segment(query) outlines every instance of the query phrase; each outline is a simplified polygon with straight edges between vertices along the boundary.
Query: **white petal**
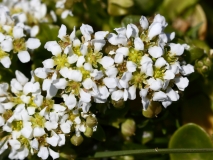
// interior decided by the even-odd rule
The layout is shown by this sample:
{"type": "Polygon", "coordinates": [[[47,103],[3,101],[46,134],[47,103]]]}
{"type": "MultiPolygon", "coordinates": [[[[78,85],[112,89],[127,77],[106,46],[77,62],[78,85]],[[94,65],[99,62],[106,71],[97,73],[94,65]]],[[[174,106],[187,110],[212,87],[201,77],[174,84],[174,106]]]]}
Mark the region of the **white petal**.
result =
{"type": "Polygon", "coordinates": [[[163,57],[161,57],[157,59],[155,63],[155,67],[160,68],[166,65],[167,63],[163,57]]]}
{"type": "Polygon", "coordinates": [[[82,67],[84,62],[85,62],[85,60],[84,56],[80,56],[78,59],[76,66],[78,67],[82,67]]]}
{"type": "Polygon", "coordinates": [[[53,85],[58,89],[65,89],[67,85],[68,82],[67,82],[65,78],[59,78],[61,79],[54,80],[53,85]]]}
{"type": "Polygon", "coordinates": [[[175,77],[174,73],[170,70],[166,70],[166,72],[164,74],[164,79],[165,79],[169,80],[174,78],[175,77]]]}
{"type": "Polygon", "coordinates": [[[23,28],[19,27],[20,26],[15,26],[13,29],[13,36],[15,39],[19,39],[25,36],[23,32],[23,28]]]}
{"type": "Polygon", "coordinates": [[[188,75],[194,72],[194,66],[190,65],[192,64],[189,64],[181,66],[182,70],[181,69],[181,74],[185,76],[186,75],[188,75]]]}
{"type": "Polygon", "coordinates": [[[80,48],[80,50],[82,54],[82,55],[86,55],[88,52],[88,46],[83,44],[82,44],[80,48]]]}
{"type": "Polygon", "coordinates": [[[117,53],[114,58],[115,63],[119,64],[123,63],[124,55],[121,53],[117,53]]]}
{"type": "Polygon", "coordinates": [[[103,40],[105,37],[109,32],[107,31],[98,31],[97,33],[96,31],[94,38],[95,36],[95,39],[103,40]]]}
{"type": "Polygon", "coordinates": [[[83,90],[82,88],[80,91],[80,101],[86,102],[90,102],[91,100],[91,95],[83,90]]]}
{"type": "Polygon", "coordinates": [[[148,36],[148,37],[151,41],[153,38],[154,37],[158,35],[162,32],[162,25],[159,23],[155,23],[149,27],[148,36]]]}
{"type": "Polygon", "coordinates": [[[48,74],[45,68],[36,68],[34,72],[37,77],[44,79],[46,78],[48,74]]]}
{"type": "Polygon", "coordinates": [[[74,95],[72,94],[71,94],[66,98],[65,103],[70,110],[71,110],[76,106],[77,102],[77,101],[74,95]]]}
{"type": "Polygon", "coordinates": [[[17,70],[15,72],[16,78],[19,82],[19,83],[23,85],[27,83],[28,82],[28,78],[21,72],[17,70]]]}
{"type": "Polygon", "coordinates": [[[31,147],[37,150],[38,150],[39,143],[37,139],[35,138],[31,141],[30,142],[31,147]]]}
{"type": "Polygon", "coordinates": [[[179,94],[177,92],[170,88],[169,87],[166,91],[167,96],[168,96],[171,101],[177,101],[179,98],[179,94]]]}
{"type": "Polygon", "coordinates": [[[127,65],[126,66],[128,71],[131,72],[135,72],[137,67],[137,66],[134,62],[130,61],[127,61],[127,65]]]}
{"type": "Polygon", "coordinates": [[[95,83],[90,79],[92,78],[87,78],[82,82],[84,83],[82,83],[85,89],[91,89],[93,87],[93,83],[95,83]]]}
{"type": "Polygon", "coordinates": [[[187,86],[188,86],[189,82],[188,78],[184,77],[179,77],[175,78],[175,83],[179,90],[184,91],[187,86]]]}
{"type": "Polygon", "coordinates": [[[138,37],[137,36],[134,40],[134,45],[136,50],[144,50],[144,44],[142,40],[138,37]]]}
{"type": "Polygon", "coordinates": [[[0,61],[5,68],[9,68],[11,64],[11,61],[9,57],[7,56],[1,59],[0,60],[0,61]]]}
{"type": "Polygon", "coordinates": [[[124,55],[125,56],[127,56],[129,52],[129,48],[127,47],[121,47],[117,49],[116,52],[116,53],[120,53],[124,55]]]}
{"type": "Polygon", "coordinates": [[[52,158],[55,159],[59,158],[59,153],[52,150],[53,149],[47,148],[49,149],[49,153],[52,158]]]}
{"type": "Polygon", "coordinates": [[[21,132],[24,137],[28,139],[29,138],[32,136],[32,132],[33,130],[31,126],[26,126],[22,128],[21,132]]]}
{"type": "Polygon", "coordinates": [[[79,57],[75,54],[74,54],[70,56],[67,57],[69,58],[67,58],[69,63],[72,64],[76,62],[77,62],[78,58],[79,57]]]}
{"type": "Polygon", "coordinates": [[[46,138],[46,142],[50,144],[52,146],[56,147],[58,143],[59,139],[59,136],[56,134],[53,135],[53,136],[49,138],[49,137],[46,138]]]}
{"type": "Polygon", "coordinates": [[[13,48],[12,40],[10,39],[6,40],[5,40],[1,42],[1,48],[3,51],[10,52],[13,48]]]}
{"type": "Polygon", "coordinates": [[[45,133],[44,129],[39,127],[35,127],[33,131],[33,136],[36,137],[40,137],[44,135],[45,133]]]}
{"type": "Polygon", "coordinates": [[[129,87],[128,90],[128,97],[130,100],[134,100],[136,97],[136,87],[133,85],[129,87]]]}
{"type": "Polygon", "coordinates": [[[30,36],[33,37],[35,37],[39,32],[39,27],[36,25],[32,27],[30,32],[30,36]]]}
{"type": "Polygon", "coordinates": [[[60,128],[62,131],[62,132],[66,134],[66,133],[70,133],[71,129],[71,124],[67,122],[66,123],[62,123],[60,126],[60,128]]]}
{"type": "Polygon", "coordinates": [[[91,34],[94,32],[92,27],[91,26],[86,24],[87,25],[83,24],[82,25],[80,28],[80,30],[84,37],[86,42],[89,40],[91,40],[91,34]]]}
{"type": "Polygon", "coordinates": [[[46,43],[44,47],[46,49],[51,52],[52,52],[53,55],[57,55],[61,54],[62,50],[59,44],[55,41],[50,41],[46,43]]]}
{"type": "Polygon", "coordinates": [[[49,155],[49,153],[47,147],[45,147],[41,146],[39,151],[37,155],[39,155],[37,156],[43,159],[47,159],[49,155]]]}
{"type": "Polygon", "coordinates": [[[102,64],[105,69],[109,68],[110,67],[114,64],[114,60],[110,57],[109,56],[105,56],[100,60],[100,64],[102,64]]]}
{"type": "Polygon", "coordinates": [[[11,139],[10,141],[9,139],[9,143],[12,148],[13,149],[17,150],[18,149],[21,147],[21,143],[19,141],[15,139],[11,139]]]}
{"type": "Polygon", "coordinates": [[[117,86],[117,79],[115,78],[109,78],[107,77],[103,79],[104,84],[109,88],[116,88],[117,86]]]}
{"type": "Polygon", "coordinates": [[[116,101],[117,101],[123,98],[124,92],[122,90],[119,90],[112,92],[111,98],[116,101]]]}
{"type": "Polygon", "coordinates": [[[169,45],[171,49],[170,53],[171,51],[171,53],[176,55],[179,56],[183,54],[184,50],[184,46],[180,44],[170,43],[169,45]]]}
{"type": "Polygon", "coordinates": [[[51,59],[47,59],[42,62],[42,63],[44,66],[44,68],[53,68],[55,66],[54,61],[54,60],[50,58],[51,59]]]}
{"type": "Polygon", "coordinates": [[[59,138],[58,146],[62,146],[65,145],[65,135],[63,134],[58,134],[59,138]]]}
{"type": "Polygon", "coordinates": [[[132,24],[128,24],[127,27],[126,34],[127,38],[134,37],[138,37],[138,33],[139,31],[136,25],[132,24]]]}
{"type": "Polygon", "coordinates": [[[146,17],[145,16],[141,16],[140,20],[140,24],[141,26],[144,30],[148,29],[149,23],[146,17]]]}
{"type": "Polygon", "coordinates": [[[155,46],[154,47],[150,47],[148,50],[149,54],[154,58],[158,58],[162,56],[163,55],[163,51],[161,47],[155,46]]]}
{"type": "Polygon", "coordinates": [[[65,25],[63,24],[62,24],[59,30],[58,37],[58,39],[59,37],[62,41],[65,35],[66,36],[67,29],[65,25]]]}
{"type": "Polygon", "coordinates": [[[41,44],[40,40],[36,38],[29,38],[26,43],[26,47],[30,49],[34,49],[38,48],[41,44]]]}
{"type": "Polygon", "coordinates": [[[28,52],[29,51],[20,51],[20,53],[19,51],[17,55],[19,59],[22,63],[26,63],[30,61],[30,56],[28,52]]]}
{"type": "Polygon", "coordinates": [[[78,82],[80,82],[82,80],[82,76],[83,76],[81,72],[82,71],[76,70],[69,70],[68,74],[67,72],[67,77],[71,80],[78,82]]]}
{"type": "Polygon", "coordinates": [[[168,99],[166,94],[164,92],[160,91],[156,92],[155,92],[153,96],[153,101],[164,101],[168,99]]]}
{"type": "Polygon", "coordinates": [[[72,11],[68,10],[64,10],[61,15],[61,18],[64,19],[68,16],[68,15],[73,16],[72,11]]]}
{"type": "Polygon", "coordinates": [[[163,84],[162,80],[158,79],[155,80],[154,78],[150,78],[148,81],[148,83],[150,86],[148,87],[154,91],[157,91],[161,89],[163,85],[163,84]]]}

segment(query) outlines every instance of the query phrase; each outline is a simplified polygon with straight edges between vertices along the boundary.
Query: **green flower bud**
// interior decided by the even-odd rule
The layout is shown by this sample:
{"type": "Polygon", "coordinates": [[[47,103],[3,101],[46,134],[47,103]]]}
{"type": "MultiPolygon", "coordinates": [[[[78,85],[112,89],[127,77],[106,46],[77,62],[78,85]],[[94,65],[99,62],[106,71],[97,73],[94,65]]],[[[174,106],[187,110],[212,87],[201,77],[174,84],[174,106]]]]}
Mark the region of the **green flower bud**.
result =
{"type": "Polygon", "coordinates": [[[117,101],[112,100],[111,103],[112,103],[114,107],[119,109],[124,108],[124,101],[125,100],[121,99],[117,101]]]}
{"type": "Polygon", "coordinates": [[[132,119],[127,119],[126,121],[122,123],[121,127],[121,131],[124,136],[129,136],[127,137],[134,135],[135,134],[136,126],[135,121],[132,119]]]}
{"type": "Polygon", "coordinates": [[[92,116],[88,116],[86,119],[86,125],[90,127],[91,128],[95,127],[96,126],[98,122],[97,123],[97,118],[92,116]]]}
{"type": "Polygon", "coordinates": [[[84,133],[85,136],[90,138],[93,134],[93,129],[91,127],[87,126],[86,129],[86,131],[84,133]]]}
{"type": "Polygon", "coordinates": [[[145,117],[150,118],[156,117],[160,112],[161,112],[162,108],[161,104],[159,102],[151,101],[151,102],[148,107],[147,110],[143,110],[142,113],[145,117]]]}
{"type": "Polygon", "coordinates": [[[73,145],[78,146],[83,142],[83,138],[80,134],[80,136],[73,135],[70,140],[73,145]]]}

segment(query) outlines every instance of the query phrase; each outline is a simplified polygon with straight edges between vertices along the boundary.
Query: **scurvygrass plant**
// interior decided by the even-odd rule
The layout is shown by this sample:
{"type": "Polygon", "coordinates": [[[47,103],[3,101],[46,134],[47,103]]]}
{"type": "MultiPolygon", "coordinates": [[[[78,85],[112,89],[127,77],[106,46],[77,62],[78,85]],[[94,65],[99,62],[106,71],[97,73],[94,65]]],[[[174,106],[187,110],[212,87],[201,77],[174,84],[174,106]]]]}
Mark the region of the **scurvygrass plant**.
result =
{"type": "MultiPolygon", "coordinates": [[[[113,33],[106,31],[94,31],[93,27],[87,24],[82,24],[77,36],[76,26],[69,34],[66,26],[62,24],[58,32],[58,39],[53,39],[44,43],[45,52],[51,52],[52,56],[42,61],[43,67],[38,67],[31,71],[31,78],[27,78],[21,71],[15,70],[15,77],[8,83],[3,81],[0,85],[0,125],[2,132],[0,154],[9,148],[10,152],[8,156],[11,159],[24,159],[33,155],[36,155],[42,159],[46,159],[50,156],[54,159],[59,158],[60,150],[59,148],[70,142],[75,146],[79,146],[84,141],[84,137],[91,137],[97,129],[98,121],[96,114],[91,108],[93,104],[111,104],[116,108],[121,108],[127,100],[134,100],[139,96],[141,100],[141,110],[143,110],[145,116],[150,117],[145,113],[148,109],[162,106],[166,108],[174,102],[179,100],[181,94],[189,84],[188,75],[194,72],[194,67],[184,61],[184,51],[190,49],[190,45],[171,42],[175,37],[175,33],[168,34],[164,33],[167,23],[164,17],[157,13],[152,20],[148,20],[145,16],[142,15],[137,25],[130,23],[125,27],[115,28],[113,33]]],[[[39,23],[50,20],[46,17],[47,10],[46,5],[37,0],[28,1],[4,2],[0,5],[0,55],[1,67],[10,68],[14,54],[16,54],[22,63],[28,63],[32,58],[34,49],[38,48],[41,44],[39,39],[35,38],[39,31],[39,23]]],[[[65,19],[68,15],[72,16],[72,12],[64,8],[65,1],[58,1],[55,7],[63,10],[61,17],[65,19]]],[[[55,13],[51,10],[52,19],[56,21],[55,13]]],[[[130,119],[132,124],[133,128],[135,124],[134,120],[130,119]]],[[[130,132],[130,136],[134,134],[130,132]]]]}

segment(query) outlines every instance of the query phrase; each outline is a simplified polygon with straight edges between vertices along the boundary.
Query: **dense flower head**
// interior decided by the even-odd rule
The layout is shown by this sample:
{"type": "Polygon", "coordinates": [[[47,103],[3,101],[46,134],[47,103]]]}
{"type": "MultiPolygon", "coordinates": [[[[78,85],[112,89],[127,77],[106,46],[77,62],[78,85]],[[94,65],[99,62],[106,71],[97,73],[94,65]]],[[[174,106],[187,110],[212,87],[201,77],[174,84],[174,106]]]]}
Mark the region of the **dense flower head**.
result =
{"type": "Polygon", "coordinates": [[[39,82],[36,82],[33,77],[30,81],[20,71],[16,71],[16,77],[11,80],[9,91],[9,85],[5,83],[0,84],[0,125],[7,138],[6,142],[0,150],[1,153],[10,146],[11,150],[8,158],[15,159],[23,159],[29,155],[36,154],[43,159],[47,159],[49,155],[54,159],[59,158],[59,153],[55,151],[54,147],[65,145],[66,137],[74,135],[78,138],[82,133],[86,133],[89,128],[91,132],[96,131],[97,125],[95,115],[81,107],[85,104],[79,102],[78,106],[73,104],[72,95],[63,94],[63,101],[59,104],[55,103],[55,101],[41,95],[41,90],[39,82]]]}
{"type": "MultiPolygon", "coordinates": [[[[47,41],[44,46],[47,51],[52,53],[52,57],[43,61],[43,67],[37,68],[31,72],[32,77],[30,81],[20,71],[16,71],[16,78],[11,79],[10,86],[6,83],[0,84],[0,125],[5,133],[8,133],[6,142],[0,150],[1,153],[10,146],[11,150],[9,158],[14,159],[23,159],[31,154],[35,154],[43,159],[47,159],[49,155],[54,159],[58,158],[59,154],[54,147],[65,145],[67,137],[71,137],[71,142],[75,145],[79,145],[82,141],[82,133],[89,138],[97,128],[97,120],[95,115],[90,110],[93,103],[111,103],[116,107],[120,107],[125,101],[136,99],[136,92],[140,93],[142,110],[146,110],[152,102],[162,104],[165,108],[180,98],[179,93],[185,90],[188,85],[189,81],[186,76],[194,72],[194,67],[184,61],[182,57],[185,50],[190,48],[187,44],[171,43],[175,36],[175,33],[167,34],[163,32],[167,24],[163,16],[157,14],[151,23],[146,17],[142,16],[139,22],[139,26],[132,24],[128,24],[127,27],[116,28],[114,34],[107,31],[99,31],[95,32],[91,26],[87,24],[82,24],[80,30],[82,37],[80,38],[76,36],[76,28],[74,27],[72,33],[67,35],[67,27],[62,24],[58,33],[58,40],[47,41]],[[56,103],[54,98],[59,96],[61,103],[56,103]]],[[[39,39],[29,38],[25,43],[22,25],[18,23],[19,25],[12,26],[12,35],[8,36],[10,38],[0,38],[1,49],[5,52],[0,52],[0,60],[1,54],[16,49],[19,59],[23,62],[27,62],[26,57],[27,48],[34,49],[40,45],[39,39]],[[17,50],[14,46],[16,39],[22,40],[24,49],[17,50]],[[3,41],[11,41],[10,44],[3,41]]],[[[7,19],[8,13],[7,8],[1,16],[7,19]]],[[[65,1],[58,1],[57,5],[63,7],[65,1]]],[[[0,20],[3,23],[10,23],[10,20],[0,20]]]]}
{"type": "MultiPolygon", "coordinates": [[[[19,59],[22,63],[26,63],[30,61],[31,57],[29,52],[39,47],[41,43],[39,39],[35,38],[34,38],[38,32],[38,27],[39,26],[35,25],[31,27],[27,25],[26,24],[27,19],[25,14],[21,8],[15,8],[17,7],[23,3],[27,3],[28,2],[22,1],[22,3],[12,2],[11,1],[7,3],[11,3],[11,8],[9,8],[5,6],[0,4],[0,57],[0,61],[2,65],[6,68],[9,68],[12,62],[11,63],[12,54],[17,54],[17,55],[19,59]],[[16,10],[20,12],[10,13],[12,12],[12,8],[16,10]],[[25,18],[22,17],[25,16],[25,18]]],[[[33,3],[33,0],[29,2],[33,3]]],[[[30,6],[26,8],[30,9],[30,6]]],[[[40,13],[40,10],[36,11],[40,13]]]]}

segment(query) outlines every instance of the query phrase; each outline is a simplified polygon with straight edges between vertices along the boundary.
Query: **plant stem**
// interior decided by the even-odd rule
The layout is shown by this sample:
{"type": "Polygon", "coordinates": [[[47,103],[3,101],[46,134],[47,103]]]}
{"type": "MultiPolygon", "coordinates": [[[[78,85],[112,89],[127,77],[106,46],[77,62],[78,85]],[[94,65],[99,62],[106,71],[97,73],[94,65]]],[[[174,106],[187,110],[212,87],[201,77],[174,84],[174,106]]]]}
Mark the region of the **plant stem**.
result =
{"type": "Polygon", "coordinates": [[[155,148],[157,149],[148,149],[132,150],[115,151],[98,152],[95,153],[94,158],[101,158],[105,157],[120,156],[128,155],[143,154],[160,154],[181,153],[205,153],[212,152],[213,154],[213,148],[190,148],[192,149],[186,148],[169,149],[161,149],[155,148]]]}

